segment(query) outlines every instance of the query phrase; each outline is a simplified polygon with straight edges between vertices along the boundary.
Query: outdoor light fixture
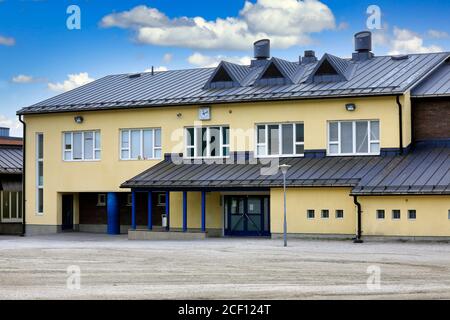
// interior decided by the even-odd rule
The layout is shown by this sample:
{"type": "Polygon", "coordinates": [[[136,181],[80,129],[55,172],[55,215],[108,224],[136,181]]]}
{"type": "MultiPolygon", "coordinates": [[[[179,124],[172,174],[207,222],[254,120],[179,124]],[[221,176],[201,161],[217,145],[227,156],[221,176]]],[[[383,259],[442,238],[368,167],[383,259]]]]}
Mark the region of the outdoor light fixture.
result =
{"type": "Polygon", "coordinates": [[[83,123],[84,119],[82,116],[76,116],[75,115],[74,120],[77,124],[79,124],[83,123]]]}
{"type": "Polygon", "coordinates": [[[286,175],[288,170],[291,166],[292,165],[283,164],[281,165],[279,165],[279,167],[283,175],[283,181],[284,201],[284,216],[283,231],[284,247],[287,247],[287,223],[286,204],[286,175]]]}
{"type": "Polygon", "coordinates": [[[352,103],[347,104],[345,106],[347,111],[355,111],[356,109],[356,105],[352,103]]]}
{"type": "Polygon", "coordinates": [[[177,113],[177,117],[178,119],[182,118],[182,113],[177,113]]]}

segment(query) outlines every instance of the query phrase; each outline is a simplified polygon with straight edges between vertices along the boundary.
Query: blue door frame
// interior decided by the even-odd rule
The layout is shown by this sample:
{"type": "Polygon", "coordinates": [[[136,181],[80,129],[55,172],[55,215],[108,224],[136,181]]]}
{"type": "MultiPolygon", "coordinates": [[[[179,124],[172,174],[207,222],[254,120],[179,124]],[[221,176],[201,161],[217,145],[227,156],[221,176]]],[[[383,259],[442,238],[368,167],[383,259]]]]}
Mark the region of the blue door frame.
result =
{"type": "Polygon", "coordinates": [[[238,195],[234,196],[225,196],[225,206],[227,223],[227,227],[225,230],[225,235],[230,236],[256,236],[265,237],[270,236],[270,197],[267,195],[261,196],[246,196],[238,195]],[[259,215],[254,213],[250,213],[248,199],[253,198],[259,199],[260,203],[260,209],[259,215]],[[235,214],[232,213],[232,201],[242,201],[243,205],[242,212],[235,214]],[[236,216],[239,220],[240,228],[235,228],[236,222],[232,223],[232,215],[236,216]],[[254,218],[259,219],[259,229],[255,222],[258,222],[254,218]],[[265,206],[265,201],[267,198],[267,206],[265,206]],[[265,215],[267,215],[267,220],[265,219],[265,215]]]}

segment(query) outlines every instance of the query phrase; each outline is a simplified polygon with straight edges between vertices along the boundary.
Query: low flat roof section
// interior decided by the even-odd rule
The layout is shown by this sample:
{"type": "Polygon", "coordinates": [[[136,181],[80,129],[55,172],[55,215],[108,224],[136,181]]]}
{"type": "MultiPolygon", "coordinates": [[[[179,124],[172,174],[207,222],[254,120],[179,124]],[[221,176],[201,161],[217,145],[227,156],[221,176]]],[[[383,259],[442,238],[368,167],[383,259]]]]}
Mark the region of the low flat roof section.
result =
{"type": "Polygon", "coordinates": [[[406,155],[392,156],[365,156],[310,158],[298,157],[274,159],[256,159],[251,157],[239,162],[232,156],[222,163],[206,160],[179,160],[174,161],[169,157],[152,167],[122,184],[122,188],[162,191],[201,190],[266,190],[271,188],[283,186],[283,176],[277,166],[281,164],[287,164],[291,166],[287,172],[286,183],[288,187],[347,187],[352,188],[352,195],[397,194],[450,194],[450,146],[421,146],[406,155]]]}

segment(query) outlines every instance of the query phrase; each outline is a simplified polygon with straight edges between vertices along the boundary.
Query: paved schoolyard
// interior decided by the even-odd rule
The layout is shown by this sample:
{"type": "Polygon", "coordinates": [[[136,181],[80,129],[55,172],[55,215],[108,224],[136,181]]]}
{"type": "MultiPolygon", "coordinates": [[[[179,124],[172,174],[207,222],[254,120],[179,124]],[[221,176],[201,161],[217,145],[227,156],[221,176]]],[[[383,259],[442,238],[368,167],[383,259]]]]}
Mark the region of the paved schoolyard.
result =
{"type": "Polygon", "coordinates": [[[75,233],[19,238],[0,236],[0,299],[159,299],[280,299],[411,298],[450,298],[450,243],[373,243],[355,244],[345,241],[333,241],[291,240],[288,248],[282,247],[282,240],[225,238],[194,241],[128,241],[126,237],[75,233]],[[77,265],[81,271],[80,289],[67,289],[67,266],[77,265]],[[368,276],[376,280],[378,267],[380,271],[380,286],[374,285],[367,287],[368,276]]]}

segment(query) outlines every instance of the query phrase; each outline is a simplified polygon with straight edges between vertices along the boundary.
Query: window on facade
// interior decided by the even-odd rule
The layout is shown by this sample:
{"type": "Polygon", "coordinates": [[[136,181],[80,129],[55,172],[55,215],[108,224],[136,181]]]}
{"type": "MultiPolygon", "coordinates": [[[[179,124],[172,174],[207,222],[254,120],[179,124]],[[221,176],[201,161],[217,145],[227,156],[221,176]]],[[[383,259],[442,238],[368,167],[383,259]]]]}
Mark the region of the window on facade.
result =
{"type": "Polygon", "coordinates": [[[106,206],[106,194],[98,194],[97,201],[97,206],[106,206]]]}
{"type": "Polygon", "coordinates": [[[416,210],[411,209],[409,210],[408,211],[408,219],[411,220],[415,220],[416,218],[416,210]]]}
{"type": "Polygon", "coordinates": [[[165,193],[162,193],[158,194],[157,202],[157,206],[165,206],[166,204],[166,197],[165,193]]]}
{"type": "Polygon", "coordinates": [[[12,222],[22,222],[22,192],[18,192],[0,191],[0,220],[5,223],[12,222]]]}
{"type": "Polygon", "coordinates": [[[132,194],[130,193],[128,194],[127,195],[127,201],[126,205],[128,206],[132,206],[132,194]]]}
{"type": "Polygon", "coordinates": [[[335,215],[336,219],[343,219],[344,217],[344,211],[340,209],[338,209],[335,211],[335,215]]]}
{"type": "Polygon", "coordinates": [[[120,156],[121,160],[137,160],[160,159],[162,155],[161,136],[161,129],[158,128],[154,129],[125,129],[120,131],[120,137],[121,143],[120,156]]]}
{"type": "Polygon", "coordinates": [[[399,220],[401,218],[401,214],[400,210],[392,210],[392,219],[395,220],[399,220]]]}
{"type": "Polygon", "coordinates": [[[43,164],[44,158],[44,136],[41,132],[36,135],[36,194],[36,210],[37,214],[43,214],[44,206],[44,201],[43,197],[44,189],[44,168],[43,164]]]}
{"type": "Polygon", "coordinates": [[[328,153],[331,155],[354,155],[379,154],[380,150],[380,138],[379,121],[374,120],[372,121],[341,121],[329,122],[328,137],[328,153]]]}
{"type": "Polygon", "coordinates": [[[327,209],[323,209],[325,210],[321,210],[321,218],[326,219],[330,218],[329,217],[329,210],[327,209]]]}
{"type": "Polygon", "coordinates": [[[228,126],[212,126],[210,127],[194,127],[186,128],[186,134],[185,136],[186,140],[185,156],[188,158],[198,158],[221,157],[225,157],[229,156],[230,150],[230,131],[228,126]]]}
{"type": "Polygon", "coordinates": [[[307,218],[310,219],[314,219],[315,217],[315,210],[311,209],[307,210],[307,218]]]}
{"type": "Polygon", "coordinates": [[[303,123],[287,123],[285,124],[261,124],[256,126],[256,153],[258,157],[271,156],[289,156],[304,155],[304,127],[303,123]]]}
{"type": "Polygon", "coordinates": [[[385,210],[378,210],[377,209],[376,214],[377,219],[381,220],[384,219],[385,219],[385,210]]]}
{"type": "Polygon", "coordinates": [[[87,131],[83,132],[65,132],[63,135],[63,142],[64,154],[63,156],[65,161],[83,161],[100,160],[101,154],[101,139],[99,131],[87,131]]]}

